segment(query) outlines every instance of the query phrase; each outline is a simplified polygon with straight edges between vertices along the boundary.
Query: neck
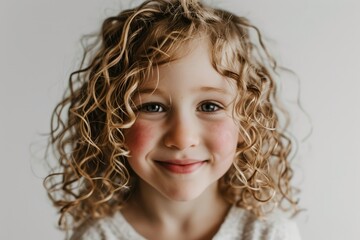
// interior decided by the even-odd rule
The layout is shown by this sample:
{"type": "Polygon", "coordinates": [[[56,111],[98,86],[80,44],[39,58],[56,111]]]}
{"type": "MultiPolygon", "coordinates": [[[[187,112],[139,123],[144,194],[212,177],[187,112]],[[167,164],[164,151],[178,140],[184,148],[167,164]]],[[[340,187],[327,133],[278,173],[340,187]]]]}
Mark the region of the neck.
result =
{"type": "Polygon", "coordinates": [[[139,191],[136,197],[140,209],[142,209],[149,219],[162,223],[171,221],[186,222],[197,216],[206,215],[209,213],[209,208],[214,210],[218,209],[222,210],[228,208],[228,205],[225,201],[220,195],[218,189],[217,182],[208,187],[201,195],[194,199],[187,201],[178,201],[169,199],[164,196],[160,194],[153,194],[152,188],[144,184],[140,184],[139,191]]]}
{"type": "MultiPolygon", "coordinates": [[[[128,206],[126,206],[122,212],[125,217],[134,228],[139,230],[141,228],[136,226],[148,226],[152,229],[166,230],[172,232],[179,232],[194,231],[193,225],[194,226],[199,226],[199,236],[201,234],[200,231],[210,233],[210,235],[216,233],[216,232],[223,221],[230,207],[229,203],[227,203],[219,193],[217,182],[209,186],[201,195],[194,199],[187,201],[178,201],[170,199],[157,192],[150,186],[143,182],[140,182],[138,190],[130,200],[128,206]],[[208,224],[200,226],[198,222],[205,222],[208,224]]],[[[145,232],[142,233],[146,236],[145,232]]]]}

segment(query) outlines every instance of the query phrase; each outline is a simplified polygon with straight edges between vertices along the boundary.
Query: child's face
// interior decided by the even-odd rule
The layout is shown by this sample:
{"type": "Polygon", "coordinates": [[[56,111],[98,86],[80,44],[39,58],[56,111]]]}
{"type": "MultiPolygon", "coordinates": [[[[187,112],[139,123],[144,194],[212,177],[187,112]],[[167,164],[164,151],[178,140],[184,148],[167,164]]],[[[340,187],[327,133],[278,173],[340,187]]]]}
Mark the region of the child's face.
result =
{"type": "Polygon", "coordinates": [[[170,200],[185,201],[196,198],[227,172],[233,161],[239,139],[238,129],[232,117],[232,109],[237,92],[235,83],[225,79],[213,69],[210,62],[209,47],[206,41],[197,41],[190,44],[191,49],[185,57],[160,67],[158,72],[154,69],[154,76],[139,89],[139,94],[134,100],[139,109],[137,118],[133,126],[125,132],[126,143],[130,151],[129,163],[140,179],[141,188],[145,187],[155,194],[161,194],[170,200]]]}

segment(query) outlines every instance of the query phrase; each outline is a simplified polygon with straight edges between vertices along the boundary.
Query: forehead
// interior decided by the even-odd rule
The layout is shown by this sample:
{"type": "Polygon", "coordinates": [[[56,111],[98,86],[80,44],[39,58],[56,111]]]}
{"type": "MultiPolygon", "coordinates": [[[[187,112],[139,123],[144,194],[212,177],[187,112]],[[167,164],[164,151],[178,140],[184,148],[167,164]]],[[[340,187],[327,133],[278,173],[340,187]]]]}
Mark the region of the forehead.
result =
{"type": "Polygon", "coordinates": [[[182,50],[181,55],[175,60],[158,66],[154,66],[149,77],[145,79],[140,88],[141,90],[148,89],[155,89],[160,88],[184,90],[185,89],[193,91],[204,90],[209,90],[221,93],[230,94],[236,94],[236,85],[235,80],[224,77],[215,70],[213,66],[211,54],[211,46],[210,41],[206,38],[197,38],[182,46],[179,50],[182,50]]]}

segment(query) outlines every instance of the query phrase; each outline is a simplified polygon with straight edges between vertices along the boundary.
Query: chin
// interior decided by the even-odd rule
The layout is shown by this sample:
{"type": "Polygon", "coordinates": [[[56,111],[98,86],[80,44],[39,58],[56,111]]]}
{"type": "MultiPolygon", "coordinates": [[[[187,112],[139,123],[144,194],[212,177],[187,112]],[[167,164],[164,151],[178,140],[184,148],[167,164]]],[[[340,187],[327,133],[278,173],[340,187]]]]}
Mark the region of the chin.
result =
{"type": "Polygon", "coordinates": [[[188,202],[196,199],[200,197],[205,191],[205,189],[196,189],[186,188],[188,189],[183,189],[175,190],[177,189],[172,189],[172,191],[164,193],[163,191],[163,194],[166,198],[172,201],[183,202],[188,202]]]}

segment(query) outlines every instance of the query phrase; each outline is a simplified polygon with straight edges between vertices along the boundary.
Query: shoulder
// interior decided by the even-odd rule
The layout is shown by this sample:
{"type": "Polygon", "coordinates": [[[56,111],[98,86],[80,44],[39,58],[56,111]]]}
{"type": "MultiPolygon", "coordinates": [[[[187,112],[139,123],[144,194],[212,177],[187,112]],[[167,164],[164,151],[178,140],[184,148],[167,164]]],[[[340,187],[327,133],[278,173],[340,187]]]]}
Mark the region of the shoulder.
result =
{"type": "Polygon", "coordinates": [[[300,235],[297,226],[296,221],[289,219],[280,213],[276,212],[268,216],[264,219],[260,219],[250,212],[241,208],[233,207],[232,208],[229,213],[214,240],[227,239],[239,239],[254,240],[258,239],[267,240],[301,240],[300,235]]]}
{"type": "Polygon", "coordinates": [[[280,212],[276,212],[266,217],[268,218],[261,220],[253,220],[253,224],[255,227],[253,231],[262,236],[266,236],[266,239],[291,240],[301,240],[298,228],[295,220],[290,219],[280,212]]]}
{"type": "Polygon", "coordinates": [[[142,240],[126,221],[120,213],[116,213],[112,216],[110,216],[96,220],[89,221],[85,223],[74,231],[70,239],[71,240],[131,240],[142,240]]]}
{"type": "Polygon", "coordinates": [[[108,220],[109,216],[107,218],[95,220],[88,221],[84,222],[81,226],[73,230],[73,233],[70,239],[71,240],[101,240],[116,239],[116,236],[112,237],[113,234],[111,233],[109,223],[108,225],[108,220]]]}

